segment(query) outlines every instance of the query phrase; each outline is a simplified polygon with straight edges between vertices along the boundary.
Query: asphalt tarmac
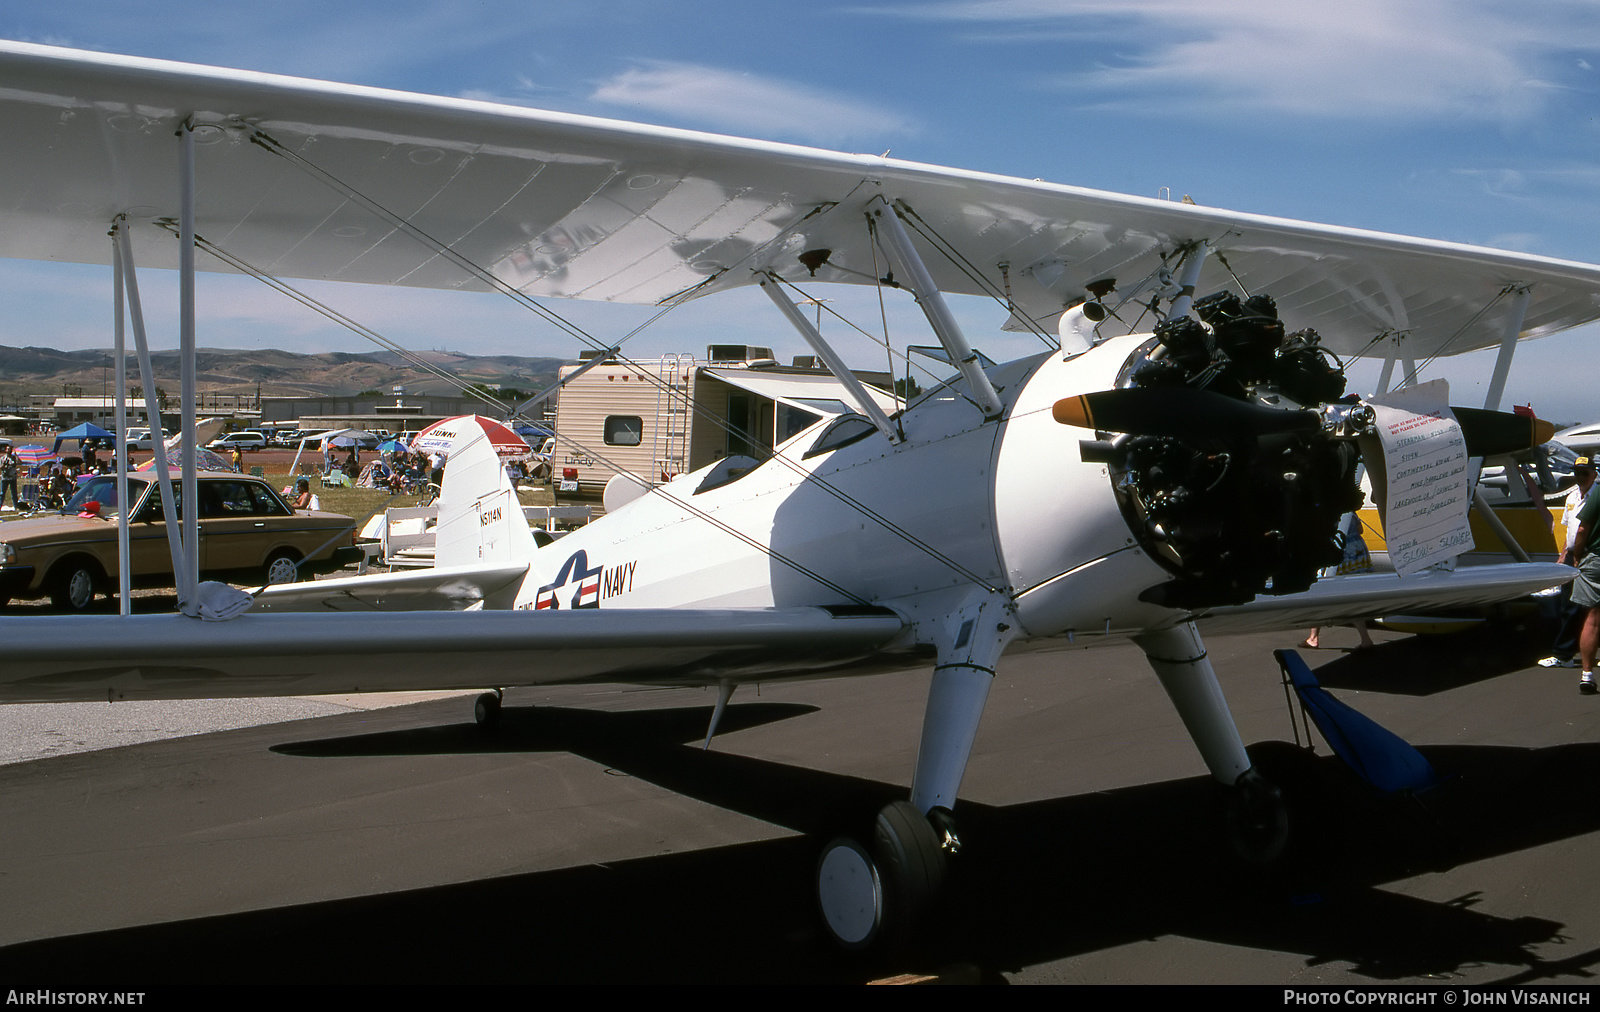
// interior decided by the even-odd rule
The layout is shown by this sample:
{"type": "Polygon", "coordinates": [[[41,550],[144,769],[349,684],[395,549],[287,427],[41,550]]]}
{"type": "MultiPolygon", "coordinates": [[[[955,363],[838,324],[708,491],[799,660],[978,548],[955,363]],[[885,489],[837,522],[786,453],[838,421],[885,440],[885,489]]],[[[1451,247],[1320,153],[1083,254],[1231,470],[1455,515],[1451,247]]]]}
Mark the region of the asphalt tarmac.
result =
{"type": "MultiPolygon", "coordinates": [[[[1575,672],[1534,667],[1547,638],[1500,628],[1426,639],[1384,635],[1373,652],[1306,651],[1308,659],[1341,698],[1419,746],[1448,781],[1420,801],[1375,798],[1356,783],[1316,736],[1314,755],[1292,747],[1289,711],[1270,652],[1297,635],[1215,637],[1209,646],[1246,742],[1291,799],[1293,846],[1276,867],[1247,868],[1228,854],[1216,789],[1143,658],[1129,645],[1008,657],[992,693],[958,807],[965,850],[953,868],[951,896],[918,948],[863,958],[838,952],[821,933],[810,889],[820,845],[831,835],[865,826],[878,805],[904,795],[914,758],[928,673],[741,687],[710,752],[699,749],[715,694],[706,691],[577,686],[508,692],[503,724],[489,733],[473,725],[470,696],[368,710],[335,703],[303,720],[258,703],[264,724],[0,764],[0,979],[9,987],[131,988],[185,982],[861,982],[907,972],[994,983],[1590,983],[1600,960],[1600,698],[1578,695],[1575,672]]],[[[18,729],[14,708],[0,708],[14,740],[49,731],[18,729]]],[[[1331,630],[1325,643],[1354,645],[1350,630],[1331,630]]]]}

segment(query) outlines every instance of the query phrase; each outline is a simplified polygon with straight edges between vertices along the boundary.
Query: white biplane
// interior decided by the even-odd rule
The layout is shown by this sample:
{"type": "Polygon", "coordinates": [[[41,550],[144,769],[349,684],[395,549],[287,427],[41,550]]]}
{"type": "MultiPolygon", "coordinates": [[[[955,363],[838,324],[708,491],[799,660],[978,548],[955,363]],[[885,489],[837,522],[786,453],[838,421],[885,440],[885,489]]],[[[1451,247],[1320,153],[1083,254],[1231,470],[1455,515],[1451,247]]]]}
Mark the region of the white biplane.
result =
{"type": "MultiPolygon", "coordinates": [[[[264,594],[257,608],[225,623],[173,616],[3,618],[0,700],[38,701],[276,695],[608,680],[719,686],[718,714],[739,682],[935,663],[910,799],[879,812],[874,845],[835,840],[819,863],[818,890],[830,931],[854,947],[917,921],[960,843],[952,810],[1001,654],[1029,643],[1129,638],[1144,650],[1215,779],[1230,787],[1237,844],[1260,857],[1281,849],[1286,830],[1278,794],[1253,771],[1195,625],[1223,609],[1234,628],[1303,625],[1381,612],[1508,599],[1570,578],[1565,566],[1519,565],[1312,585],[1319,570],[1339,559],[1338,518],[1355,507],[1358,442],[1373,437],[1369,406],[1346,394],[1337,355],[1384,354],[1386,386],[1395,362],[1498,346],[1600,319],[1600,268],[1527,255],[1251,215],[925,165],[489,104],[6,42],[0,48],[4,256],[114,264],[132,286],[130,227],[142,227],[141,262],[192,271],[196,243],[231,269],[294,277],[662,305],[758,284],[848,387],[852,378],[785,291],[794,283],[848,283],[909,289],[957,373],[893,415],[862,392],[758,460],[727,460],[652,489],[592,526],[537,548],[488,448],[459,452],[449,470],[435,571],[264,594]],[[1032,358],[984,367],[941,294],[991,294],[1050,347],[1032,358]]],[[[1507,452],[1549,437],[1509,417],[1482,411],[1460,420],[1471,453],[1507,452]]],[[[480,697],[480,718],[493,719],[499,696],[480,697]]]]}

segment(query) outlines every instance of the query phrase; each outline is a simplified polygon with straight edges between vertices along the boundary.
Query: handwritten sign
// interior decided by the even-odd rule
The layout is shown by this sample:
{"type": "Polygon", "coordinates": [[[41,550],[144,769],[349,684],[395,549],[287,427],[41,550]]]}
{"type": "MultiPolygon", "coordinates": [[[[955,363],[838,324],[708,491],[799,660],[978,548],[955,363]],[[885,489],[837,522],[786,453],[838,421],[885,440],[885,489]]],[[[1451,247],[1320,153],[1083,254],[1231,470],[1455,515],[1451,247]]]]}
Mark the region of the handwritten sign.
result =
{"type": "Polygon", "coordinates": [[[1468,514],[1470,500],[1466,446],[1460,427],[1448,406],[1448,384],[1440,379],[1366,400],[1375,409],[1378,435],[1383,450],[1387,489],[1385,517],[1385,534],[1391,562],[1402,577],[1473,549],[1468,514]]]}

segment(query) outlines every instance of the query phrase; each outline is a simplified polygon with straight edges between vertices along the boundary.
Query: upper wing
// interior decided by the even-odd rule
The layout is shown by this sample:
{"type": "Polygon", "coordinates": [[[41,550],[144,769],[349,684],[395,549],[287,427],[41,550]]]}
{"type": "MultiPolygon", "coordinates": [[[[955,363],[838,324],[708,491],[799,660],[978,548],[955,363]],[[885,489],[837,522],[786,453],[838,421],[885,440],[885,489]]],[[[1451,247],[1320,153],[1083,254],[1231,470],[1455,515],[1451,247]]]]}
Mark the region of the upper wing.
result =
{"type": "Polygon", "coordinates": [[[177,615],[128,616],[112,622],[97,616],[7,617],[7,644],[0,670],[0,702],[30,702],[247,697],[401,690],[505,687],[591,680],[715,685],[719,680],[766,680],[839,668],[888,649],[905,627],[893,613],[835,616],[821,608],[756,609],[416,612],[244,615],[226,622],[205,622],[177,615]]]}
{"type": "MultiPolygon", "coordinates": [[[[1510,286],[1534,286],[1522,332],[1534,337],[1600,318],[1600,268],[1548,258],[1247,214],[900,161],[489,104],[15,43],[0,43],[0,251],[1,256],[108,262],[107,224],[120,213],[135,221],[177,216],[177,129],[186,119],[196,125],[200,236],[274,275],[481,290],[485,282],[437,251],[444,246],[527,294],[648,303],[750,283],[757,269],[804,281],[812,276],[795,258],[805,250],[832,250],[816,280],[872,284],[875,256],[862,211],[876,197],[902,200],[974,268],[982,283],[920,239],[935,280],[947,293],[1008,289],[1020,313],[1044,319],[1082,296],[1085,283],[1114,276],[1129,288],[1186,243],[1205,239],[1224,255],[1208,259],[1200,290],[1231,286],[1230,270],[1248,289],[1273,293],[1290,327],[1315,326],[1333,351],[1352,354],[1386,331],[1405,334],[1404,354],[1417,358],[1498,344],[1510,300],[1496,298],[1510,286]],[[382,217],[356,193],[386,209],[382,217]]],[[[175,265],[174,244],[145,242],[142,263],[175,265]]]]}
{"type": "Polygon", "coordinates": [[[1199,621],[1206,634],[1250,632],[1340,623],[1390,614],[1438,613],[1504,602],[1569,582],[1576,573],[1572,568],[1554,563],[1513,563],[1464,567],[1451,571],[1425,570],[1402,579],[1392,573],[1359,574],[1321,579],[1305,592],[1277,597],[1260,596],[1248,604],[1214,609],[1199,621]]]}

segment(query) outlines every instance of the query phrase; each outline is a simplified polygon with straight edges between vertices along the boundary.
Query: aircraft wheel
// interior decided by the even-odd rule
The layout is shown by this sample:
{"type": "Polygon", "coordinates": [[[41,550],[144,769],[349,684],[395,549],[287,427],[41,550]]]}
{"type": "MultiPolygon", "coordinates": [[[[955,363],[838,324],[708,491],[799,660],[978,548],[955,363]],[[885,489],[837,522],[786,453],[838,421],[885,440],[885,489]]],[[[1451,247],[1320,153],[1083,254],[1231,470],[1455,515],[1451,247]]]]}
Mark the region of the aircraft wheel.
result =
{"type": "Polygon", "coordinates": [[[818,896],[827,930],[842,947],[857,951],[881,945],[896,949],[913,944],[943,889],[946,867],[938,831],[915,806],[902,800],[885,806],[876,816],[871,852],[851,838],[839,837],[825,846],[818,868],[818,896]]]}
{"type": "Polygon", "coordinates": [[[497,725],[500,718],[502,706],[502,696],[496,692],[486,692],[477,697],[474,708],[475,720],[480,727],[491,728],[497,725]]]}
{"type": "Polygon", "coordinates": [[[818,898],[825,925],[836,942],[847,949],[858,951],[870,947],[877,939],[883,924],[884,898],[882,883],[876,866],[867,851],[854,840],[842,837],[832,841],[824,847],[817,869],[818,898]]]}
{"type": "Polygon", "coordinates": [[[1240,858],[1252,864],[1269,864],[1281,856],[1287,843],[1289,828],[1287,811],[1281,792],[1252,768],[1241,775],[1230,790],[1227,805],[1227,824],[1230,844],[1240,858]]]}
{"type": "Polygon", "coordinates": [[[896,944],[908,944],[913,940],[944,888],[946,862],[938,834],[927,817],[908,801],[897,801],[885,806],[877,816],[874,834],[874,850],[886,887],[891,914],[887,925],[896,944]]]}

